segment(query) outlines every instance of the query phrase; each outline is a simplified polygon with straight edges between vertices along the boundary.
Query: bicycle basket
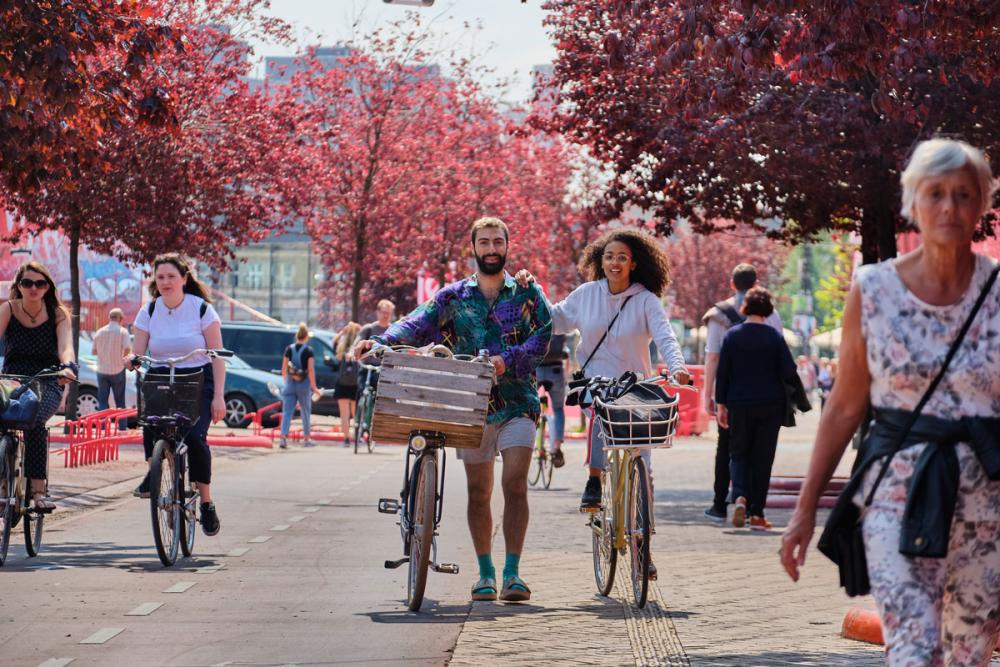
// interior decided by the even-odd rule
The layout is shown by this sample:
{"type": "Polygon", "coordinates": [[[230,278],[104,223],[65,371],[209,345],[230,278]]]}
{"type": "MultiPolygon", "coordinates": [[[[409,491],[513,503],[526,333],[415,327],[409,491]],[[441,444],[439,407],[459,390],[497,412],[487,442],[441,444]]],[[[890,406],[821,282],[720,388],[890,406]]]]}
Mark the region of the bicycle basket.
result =
{"type": "Polygon", "coordinates": [[[654,383],[637,383],[620,396],[609,401],[595,397],[593,405],[606,439],[605,447],[640,448],[662,448],[671,447],[677,424],[679,396],[671,396],[660,386],[654,383]]]}
{"type": "Polygon", "coordinates": [[[172,383],[169,374],[146,373],[142,381],[142,417],[185,417],[192,423],[196,422],[200,415],[200,405],[203,381],[203,371],[189,374],[175,374],[172,383]]]}
{"type": "Polygon", "coordinates": [[[39,396],[29,385],[3,380],[0,384],[0,421],[7,429],[28,430],[34,427],[39,407],[39,396]]]}

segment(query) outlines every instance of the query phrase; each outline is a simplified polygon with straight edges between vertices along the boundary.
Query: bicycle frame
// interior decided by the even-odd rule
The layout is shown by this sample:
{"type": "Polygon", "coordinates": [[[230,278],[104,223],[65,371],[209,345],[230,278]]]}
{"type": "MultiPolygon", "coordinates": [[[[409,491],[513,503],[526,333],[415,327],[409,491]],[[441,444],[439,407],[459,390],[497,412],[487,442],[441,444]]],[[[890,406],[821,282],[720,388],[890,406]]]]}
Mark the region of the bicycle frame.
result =
{"type": "MultiPolygon", "coordinates": [[[[624,555],[628,541],[629,535],[626,529],[627,502],[631,494],[640,491],[631,487],[629,481],[629,468],[633,459],[638,456],[638,451],[630,449],[614,449],[609,452],[608,458],[607,469],[611,486],[613,502],[612,515],[615,540],[612,546],[624,555]]],[[[592,530],[599,533],[600,529],[592,522],[592,530]]],[[[653,530],[653,513],[650,511],[650,525],[653,530]]]]}
{"type": "MultiPolygon", "coordinates": [[[[404,469],[403,486],[400,495],[402,502],[400,514],[400,522],[404,545],[404,556],[409,556],[409,539],[413,531],[413,521],[412,512],[415,500],[415,489],[412,484],[413,478],[426,456],[434,456],[439,466],[440,477],[436,494],[434,528],[436,532],[440,524],[443,508],[443,499],[446,470],[446,458],[443,440],[437,434],[418,432],[414,435],[421,435],[427,438],[428,444],[418,452],[408,445],[404,469]],[[414,459],[412,467],[410,459],[414,459]]],[[[436,564],[436,556],[431,558],[436,564]]]]}

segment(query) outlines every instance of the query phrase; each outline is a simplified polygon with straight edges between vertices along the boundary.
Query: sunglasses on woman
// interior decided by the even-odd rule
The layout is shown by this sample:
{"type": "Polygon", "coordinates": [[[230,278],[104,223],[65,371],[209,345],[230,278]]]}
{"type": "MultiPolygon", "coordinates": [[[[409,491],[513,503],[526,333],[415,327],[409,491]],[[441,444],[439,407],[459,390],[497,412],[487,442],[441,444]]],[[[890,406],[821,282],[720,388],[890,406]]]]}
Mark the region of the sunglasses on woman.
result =
{"type": "Polygon", "coordinates": [[[48,283],[46,279],[33,280],[29,278],[22,278],[19,282],[19,286],[26,289],[33,287],[40,289],[47,287],[48,283]]]}

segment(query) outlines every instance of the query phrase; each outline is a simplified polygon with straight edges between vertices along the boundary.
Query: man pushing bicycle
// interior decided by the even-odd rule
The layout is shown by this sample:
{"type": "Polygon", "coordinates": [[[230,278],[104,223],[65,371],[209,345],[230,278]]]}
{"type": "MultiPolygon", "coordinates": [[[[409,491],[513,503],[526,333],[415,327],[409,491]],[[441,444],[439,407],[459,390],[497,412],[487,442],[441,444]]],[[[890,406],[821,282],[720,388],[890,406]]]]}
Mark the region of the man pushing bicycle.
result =
{"type": "Polygon", "coordinates": [[[551,318],[545,299],[536,285],[521,288],[504,269],[509,243],[509,229],[500,219],[487,217],[477,220],[471,227],[471,242],[478,270],[472,276],[447,286],[405,318],[391,325],[384,334],[356,344],[356,355],[360,358],[375,342],[387,345],[409,345],[444,344],[456,354],[476,355],[485,348],[498,376],[490,397],[486,428],[479,449],[458,449],[458,457],[463,460],[467,475],[468,501],[467,518],[479,565],[479,579],[472,589],[472,600],[496,600],[499,595],[491,552],[492,520],[490,501],[492,495],[495,457],[498,451],[503,461],[501,483],[504,495],[504,532],[506,556],[499,599],[507,601],[527,601],[532,592],[520,577],[518,569],[528,523],[527,481],[540,405],[533,371],[546,353],[551,335],[551,318]]]}

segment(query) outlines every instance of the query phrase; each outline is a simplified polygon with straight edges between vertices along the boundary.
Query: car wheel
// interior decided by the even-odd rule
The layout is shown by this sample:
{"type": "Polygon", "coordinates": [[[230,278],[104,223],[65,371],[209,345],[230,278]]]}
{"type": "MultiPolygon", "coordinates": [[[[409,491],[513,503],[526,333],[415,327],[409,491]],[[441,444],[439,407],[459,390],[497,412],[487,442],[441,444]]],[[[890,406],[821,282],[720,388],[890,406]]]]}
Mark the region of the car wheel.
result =
{"type": "Polygon", "coordinates": [[[77,417],[83,417],[94,413],[98,411],[99,407],[96,388],[84,386],[78,387],[77,402],[77,417]]]}
{"type": "Polygon", "coordinates": [[[226,425],[232,428],[242,428],[248,426],[251,420],[247,415],[257,410],[253,401],[246,394],[236,394],[231,394],[225,397],[226,413],[225,421],[226,425]]]}

